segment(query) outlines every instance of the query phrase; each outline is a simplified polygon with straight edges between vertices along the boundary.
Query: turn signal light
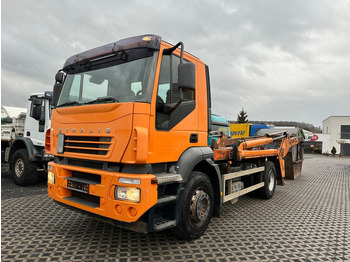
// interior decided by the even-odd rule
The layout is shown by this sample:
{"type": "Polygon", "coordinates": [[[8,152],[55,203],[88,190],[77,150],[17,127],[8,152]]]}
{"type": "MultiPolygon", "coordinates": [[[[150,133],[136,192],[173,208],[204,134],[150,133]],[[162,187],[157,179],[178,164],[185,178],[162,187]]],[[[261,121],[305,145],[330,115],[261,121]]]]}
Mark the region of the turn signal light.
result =
{"type": "Polygon", "coordinates": [[[55,174],[51,171],[49,171],[48,174],[48,183],[53,184],[55,184],[55,174]]]}

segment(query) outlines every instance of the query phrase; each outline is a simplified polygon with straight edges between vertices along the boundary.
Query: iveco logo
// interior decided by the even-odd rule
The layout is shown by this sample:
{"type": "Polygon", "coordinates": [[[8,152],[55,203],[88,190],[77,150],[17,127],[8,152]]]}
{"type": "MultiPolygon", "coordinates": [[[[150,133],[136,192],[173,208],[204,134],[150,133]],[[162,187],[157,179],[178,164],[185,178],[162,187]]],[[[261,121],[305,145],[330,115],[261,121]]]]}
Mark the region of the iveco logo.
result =
{"type": "MultiPolygon", "coordinates": [[[[74,128],[70,131],[73,133],[86,133],[84,132],[93,133],[101,133],[101,128],[96,129],[98,130],[93,131],[93,129],[91,128],[88,130],[86,132],[84,128],[78,129],[74,128]]],[[[67,127],[64,131],[62,128],[59,128],[59,133],[64,133],[62,132],[69,133],[70,129],[68,128],[67,127]]],[[[111,131],[110,128],[106,128],[105,132],[108,133],[112,132],[111,131]]]]}

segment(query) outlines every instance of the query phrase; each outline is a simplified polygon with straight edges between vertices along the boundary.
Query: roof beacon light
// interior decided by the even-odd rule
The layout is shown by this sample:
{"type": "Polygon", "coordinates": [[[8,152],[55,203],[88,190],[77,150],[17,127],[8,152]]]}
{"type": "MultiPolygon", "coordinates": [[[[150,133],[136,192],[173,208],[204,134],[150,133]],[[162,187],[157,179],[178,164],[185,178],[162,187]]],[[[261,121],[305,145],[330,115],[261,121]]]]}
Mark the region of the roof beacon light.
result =
{"type": "Polygon", "coordinates": [[[146,36],[142,38],[142,40],[148,42],[152,40],[152,37],[150,36],[146,36]]]}

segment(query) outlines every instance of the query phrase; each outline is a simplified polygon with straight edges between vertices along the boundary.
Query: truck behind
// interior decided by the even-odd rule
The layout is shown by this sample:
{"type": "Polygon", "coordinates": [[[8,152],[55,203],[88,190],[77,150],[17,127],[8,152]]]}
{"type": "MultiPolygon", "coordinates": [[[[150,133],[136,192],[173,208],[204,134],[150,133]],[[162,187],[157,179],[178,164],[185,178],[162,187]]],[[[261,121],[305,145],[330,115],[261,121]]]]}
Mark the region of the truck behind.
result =
{"type": "Polygon", "coordinates": [[[9,163],[13,179],[16,184],[22,186],[34,185],[38,179],[40,170],[41,171],[47,170],[47,163],[52,160],[52,156],[47,154],[45,151],[45,135],[51,124],[51,116],[52,92],[47,91],[43,93],[34,93],[30,95],[27,105],[27,113],[22,113],[17,117],[12,119],[11,123],[4,124],[1,128],[2,150],[4,150],[4,154],[5,162],[9,163]]]}

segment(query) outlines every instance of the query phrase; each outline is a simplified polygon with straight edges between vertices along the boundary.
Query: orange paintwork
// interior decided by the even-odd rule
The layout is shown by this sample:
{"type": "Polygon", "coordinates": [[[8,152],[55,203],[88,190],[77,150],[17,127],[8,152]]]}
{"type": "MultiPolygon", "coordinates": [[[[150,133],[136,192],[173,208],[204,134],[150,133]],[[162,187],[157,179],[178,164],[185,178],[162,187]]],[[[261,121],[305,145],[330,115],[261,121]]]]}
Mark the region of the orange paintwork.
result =
{"type": "MultiPolygon", "coordinates": [[[[184,52],[184,59],[188,60],[196,64],[196,108],[183,120],[170,131],[158,131],[155,127],[155,121],[156,115],[155,106],[157,94],[159,71],[161,63],[161,55],[163,50],[172,46],[162,42],[161,49],[159,53],[158,68],[155,78],[151,105],[147,103],[137,103],[99,104],[71,107],[58,108],[53,110],[50,137],[51,144],[50,149],[52,154],[69,157],[93,160],[99,160],[132,164],[168,162],[177,161],[182,153],[190,146],[206,146],[207,140],[207,104],[205,66],[200,60],[184,52]],[[112,137],[111,145],[106,155],[89,155],[77,153],[66,152],[63,154],[57,154],[57,137],[60,132],[66,135],[77,136],[81,135],[88,136],[112,137]],[[189,138],[191,133],[198,133],[198,143],[193,143],[189,144],[189,138]],[[106,128],[110,128],[110,133],[106,133],[106,128]]],[[[173,54],[180,55],[180,51],[176,50],[173,54]]]]}
{"type": "Polygon", "coordinates": [[[150,208],[156,204],[157,200],[157,184],[154,184],[150,181],[156,177],[153,175],[143,175],[141,176],[133,174],[122,174],[115,172],[110,172],[79,167],[60,165],[50,162],[49,165],[53,167],[51,171],[55,174],[55,184],[48,183],[48,195],[55,200],[68,205],[94,213],[106,217],[126,222],[134,222],[150,208]],[[89,194],[100,197],[100,207],[95,208],[82,205],[65,199],[63,198],[71,196],[71,190],[67,189],[67,181],[66,177],[71,177],[72,171],[77,171],[100,175],[101,175],[101,184],[95,185],[90,185],[89,194]],[[141,198],[140,203],[136,203],[128,201],[116,200],[114,197],[114,189],[116,185],[137,187],[141,189],[141,198]],[[129,185],[117,182],[120,177],[135,178],[141,179],[141,185],[129,185]],[[133,217],[130,213],[131,208],[137,211],[133,217]],[[121,209],[117,213],[117,207],[121,209]]]}
{"type": "Polygon", "coordinates": [[[240,144],[240,149],[246,149],[263,145],[269,144],[273,142],[272,138],[256,138],[258,139],[249,140],[245,141],[240,144]]]}
{"type": "MultiPolygon", "coordinates": [[[[149,139],[149,154],[148,158],[150,163],[168,162],[177,161],[182,153],[191,146],[207,146],[207,104],[205,66],[200,60],[184,52],[184,59],[188,60],[196,64],[196,90],[195,94],[196,98],[196,107],[188,116],[172,129],[169,131],[159,131],[155,129],[156,111],[155,106],[151,106],[150,123],[149,130],[150,134],[149,139]],[[190,133],[198,133],[198,143],[193,143],[189,144],[190,133]]],[[[152,97],[152,104],[155,105],[156,101],[159,74],[159,70],[157,70],[152,97]]],[[[160,55],[164,49],[172,47],[172,46],[166,43],[162,43],[160,55]]],[[[180,50],[175,50],[173,54],[180,56],[180,50]]],[[[158,60],[158,68],[160,68],[161,62],[161,57],[158,60]]]]}
{"type": "Polygon", "coordinates": [[[125,151],[121,162],[131,164],[140,163],[144,164],[145,163],[149,163],[148,158],[149,153],[148,148],[149,133],[150,117],[150,105],[145,103],[134,103],[133,128],[130,139],[128,142],[128,145],[125,151]]]}
{"type": "MultiPolygon", "coordinates": [[[[291,140],[290,136],[286,136],[285,138],[282,138],[279,148],[275,149],[261,149],[251,150],[247,149],[253,147],[254,141],[254,140],[248,141],[251,142],[248,147],[243,143],[242,142],[238,148],[238,159],[239,161],[244,159],[265,157],[276,156],[279,160],[280,165],[280,169],[282,176],[282,180],[285,176],[285,167],[284,158],[287,154],[290,148],[298,143],[298,138],[292,138],[291,140]]],[[[256,145],[259,146],[265,145],[261,142],[265,139],[266,143],[264,144],[268,144],[272,143],[272,139],[270,138],[264,138],[262,139],[257,139],[258,143],[257,141],[256,145]]]]}
{"type": "Polygon", "coordinates": [[[61,108],[53,110],[52,114],[51,131],[51,152],[55,155],[75,158],[95,160],[104,160],[114,162],[120,162],[129,141],[132,128],[133,116],[133,103],[126,103],[124,104],[112,104],[90,105],[77,107],[61,108]],[[57,154],[57,138],[59,133],[62,133],[68,136],[101,137],[111,137],[111,143],[107,155],[92,155],[69,152],[64,152],[64,154],[57,154]],[[95,106],[98,113],[96,115],[91,113],[94,106],[95,106]],[[68,113],[72,110],[72,114],[68,113]],[[119,150],[114,150],[115,147],[119,150]]]}
{"type": "Polygon", "coordinates": [[[217,149],[214,149],[213,152],[213,157],[215,161],[226,161],[232,159],[232,148],[230,147],[221,147],[217,149]]]}
{"type": "MultiPolygon", "coordinates": [[[[51,129],[46,133],[46,149],[49,154],[70,159],[98,161],[100,163],[112,162],[110,163],[137,165],[178,161],[182,153],[190,147],[207,146],[208,117],[207,88],[205,69],[205,64],[197,58],[185,52],[184,59],[196,65],[195,109],[169,131],[156,130],[156,105],[157,93],[163,50],[173,47],[169,43],[161,42],[156,70],[151,103],[121,103],[97,104],[57,108],[52,111],[51,129]],[[63,154],[57,154],[57,142],[60,133],[66,135],[63,154]],[[190,143],[190,134],[197,134],[199,140],[195,143],[190,143]]],[[[149,174],[128,174],[97,169],[79,167],[79,160],[77,166],[66,165],[50,162],[51,170],[55,175],[55,184],[48,183],[48,193],[51,198],[63,203],[98,215],[125,222],[135,222],[146,212],[157,203],[157,189],[156,176],[149,174]],[[66,198],[71,196],[72,192],[67,186],[67,177],[71,177],[73,171],[81,172],[101,176],[101,183],[94,185],[90,183],[88,194],[99,197],[100,201],[99,207],[91,207],[73,202],[66,198]],[[117,185],[135,187],[141,189],[141,198],[140,203],[118,200],[114,196],[114,190],[117,185]],[[142,180],[139,185],[123,184],[119,183],[120,177],[142,180]]],[[[299,141],[287,138],[282,141],[280,148],[267,150],[262,147],[272,142],[272,138],[248,139],[241,143],[238,149],[238,160],[274,156],[279,159],[283,179],[284,175],[284,157],[290,147],[299,141]]],[[[222,141],[223,146],[214,150],[214,161],[229,161],[232,157],[232,147],[225,147],[225,141],[222,141]]],[[[176,49],[173,53],[180,57],[180,50],[176,49]]]]}
{"type": "Polygon", "coordinates": [[[51,141],[50,137],[51,129],[48,129],[45,134],[45,150],[47,154],[52,154],[51,151],[51,145],[50,141],[51,141]]]}
{"type": "MultiPolygon", "coordinates": [[[[274,156],[279,159],[282,177],[283,179],[285,176],[285,167],[284,158],[287,154],[290,148],[298,143],[298,137],[292,138],[287,136],[283,138],[282,137],[280,147],[276,149],[265,149],[263,145],[271,144],[274,140],[271,138],[266,138],[248,139],[240,143],[238,147],[237,160],[240,161],[244,159],[261,158],[269,157],[274,156]]],[[[232,147],[227,147],[223,146],[213,150],[214,152],[214,160],[219,161],[226,161],[232,159],[232,147]]]]}
{"type": "MultiPolygon", "coordinates": [[[[151,103],[122,103],[98,104],[57,108],[52,111],[51,129],[47,134],[46,142],[48,151],[55,156],[104,162],[131,164],[139,164],[169,162],[177,161],[183,152],[191,146],[206,146],[207,140],[207,100],[205,66],[202,61],[185,52],[183,58],[196,64],[196,74],[195,109],[170,131],[162,131],[156,130],[156,102],[158,82],[163,50],[172,47],[169,43],[162,42],[156,71],[151,103]],[[65,134],[65,149],[62,155],[57,153],[57,140],[60,133],[65,134]],[[106,154],[92,153],[81,153],[87,149],[93,151],[93,144],[100,144],[105,146],[94,150],[98,152],[103,150],[106,154]],[[198,133],[198,143],[189,143],[191,133],[198,133]],[[90,138],[104,138],[96,142],[90,138]],[[84,139],[88,139],[87,145],[84,145],[84,139]]],[[[66,165],[62,165],[51,162],[52,171],[55,175],[55,184],[48,184],[49,196],[59,202],[99,215],[125,222],[133,222],[157,203],[157,184],[153,183],[156,178],[153,174],[126,174],[66,165]],[[100,197],[100,207],[95,208],[75,203],[63,198],[71,196],[71,190],[67,188],[67,181],[65,177],[70,177],[73,170],[102,176],[101,184],[90,186],[89,194],[100,197]],[[118,182],[119,177],[136,178],[141,179],[141,185],[125,185],[128,186],[141,188],[141,203],[136,203],[114,199],[114,189],[118,182]]],[[[180,56],[180,51],[175,49],[174,54],[180,56]]]]}

